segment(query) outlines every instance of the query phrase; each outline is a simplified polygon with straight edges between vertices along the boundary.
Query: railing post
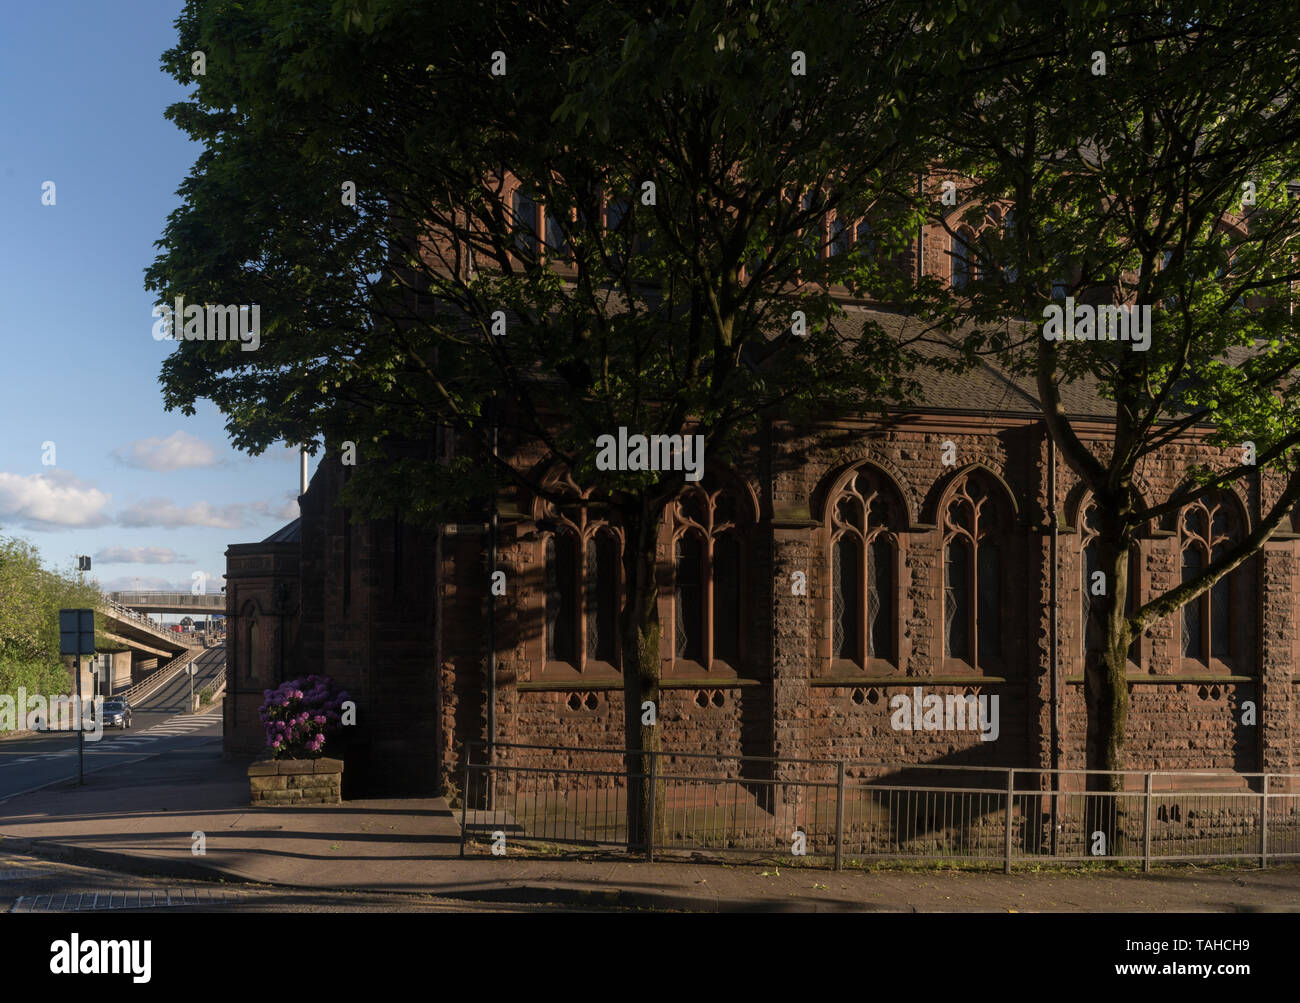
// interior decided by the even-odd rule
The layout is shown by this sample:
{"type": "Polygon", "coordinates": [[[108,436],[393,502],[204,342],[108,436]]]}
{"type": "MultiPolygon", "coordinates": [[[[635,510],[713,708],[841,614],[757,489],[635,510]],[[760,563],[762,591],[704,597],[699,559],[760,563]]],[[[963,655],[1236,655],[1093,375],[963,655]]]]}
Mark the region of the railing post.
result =
{"type": "Polygon", "coordinates": [[[649,761],[649,778],[648,819],[646,855],[647,862],[653,862],[656,819],[657,785],[657,763],[658,751],[648,753],[649,761]]]}
{"type": "Polygon", "coordinates": [[[1268,816],[1269,776],[1266,772],[1263,777],[1263,787],[1261,797],[1261,821],[1260,826],[1261,838],[1260,867],[1265,869],[1268,865],[1268,844],[1267,840],[1268,832],[1268,816]]]}
{"type": "Polygon", "coordinates": [[[845,762],[841,759],[837,765],[837,793],[835,831],[835,851],[834,870],[838,871],[842,870],[843,861],[844,817],[846,778],[846,771],[845,762]]]}
{"type": "Polygon", "coordinates": [[[1148,770],[1145,780],[1145,807],[1143,865],[1143,872],[1149,872],[1151,867],[1152,813],[1153,774],[1148,770]]]}
{"type": "Polygon", "coordinates": [[[1014,784],[1015,769],[1010,769],[1008,773],[1005,818],[1005,843],[1004,874],[1011,874],[1012,870],[1011,862],[1012,854],[1013,830],[1014,784]]]}

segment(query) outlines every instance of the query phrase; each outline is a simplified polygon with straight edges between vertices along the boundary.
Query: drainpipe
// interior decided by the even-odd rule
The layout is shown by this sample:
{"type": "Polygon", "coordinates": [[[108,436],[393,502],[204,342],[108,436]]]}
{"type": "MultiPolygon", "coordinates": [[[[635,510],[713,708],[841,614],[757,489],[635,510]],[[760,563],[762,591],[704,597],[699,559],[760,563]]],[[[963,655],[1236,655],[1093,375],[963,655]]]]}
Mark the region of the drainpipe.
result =
{"type": "MultiPolygon", "coordinates": [[[[441,753],[447,748],[447,738],[454,740],[454,727],[452,736],[443,736],[442,696],[443,674],[443,603],[442,598],[443,576],[443,544],[444,524],[440,519],[436,524],[435,546],[434,597],[433,601],[435,662],[434,709],[438,747],[435,751],[435,785],[440,794],[447,794],[442,780],[444,763],[441,753]]],[[[440,465],[445,447],[443,438],[446,433],[439,429],[435,431],[434,463],[440,465]]],[[[462,798],[467,797],[467,792],[461,791],[462,798]]]]}
{"type": "MultiPolygon", "coordinates": [[[[1052,771],[1059,769],[1059,715],[1060,711],[1059,672],[1059,600],[1058,589],[1059,555],[1057,499],[1056,448],[1054,439],[1048,429],[1049,522],[1050,528],[1050,611],[1049,620],[1051,727],[1050,746],[1050,761],[1052,771]]],[[[1059,824],[1059,797],[1054,797],[1051,834],[1052,856],[1056,855],[1059,824]]],[[[1059,774],[1053,773],[1053,790],[1059,788],[1059,774]]]]}
{"type": "MultiPolygon", "coordinates": [[[[489,598],[487,614],[489,653],[488,661],[489,687],[488,720],[489,762],[495,762],[497,683],[497,644],[495,616],[495,602],[489,587],[489,598]]],[[[494,488],[492,495],[489,526],[489,578],[497,570],[498,552],[498,499],[494,488]]],[[[493,399],[492,406],[491,450],[494,462],[498,455],[498,423],[493,399]]],[[[494,792],[494,775],[489,770],[488,797],[488,809],[492,811],[495,807],[494,792]]]]}

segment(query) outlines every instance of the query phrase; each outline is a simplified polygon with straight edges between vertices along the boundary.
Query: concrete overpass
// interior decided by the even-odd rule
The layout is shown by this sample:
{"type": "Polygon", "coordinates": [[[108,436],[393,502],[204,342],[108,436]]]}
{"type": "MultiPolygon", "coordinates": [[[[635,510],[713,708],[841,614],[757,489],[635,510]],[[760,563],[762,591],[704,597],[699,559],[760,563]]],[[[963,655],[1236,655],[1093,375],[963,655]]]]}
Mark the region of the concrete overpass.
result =
{"type": "Polygon", "coordinates": [[[226,596],[221,592],[196,595],[184,592],[140,591],[105,593],[110,602],[143,613],[176,613],[214,615],[226,615],[226,596]]]}
{"type": "Polygon", "coordinates": [[[138,682],[161,666],[171,662],[181,654],[199,651],[202,647],[192,633],[188,635],[167,629],[152,621],[146,614],[105,596],[97,609],[104,619],[104,629],[100,634],[100,640],[127,647],[130,653],[130,665],[118,665],[115,655],[108,689],[115,691],[123,686],[138,682]]]}

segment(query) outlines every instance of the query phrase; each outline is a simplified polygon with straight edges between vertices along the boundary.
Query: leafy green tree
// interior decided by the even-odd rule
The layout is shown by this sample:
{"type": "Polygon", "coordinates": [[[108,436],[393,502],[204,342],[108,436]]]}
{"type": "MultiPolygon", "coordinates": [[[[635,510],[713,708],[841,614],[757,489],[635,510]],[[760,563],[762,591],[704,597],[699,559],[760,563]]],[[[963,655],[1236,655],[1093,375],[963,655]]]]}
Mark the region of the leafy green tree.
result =
{"type": "MultiPolygon", "coordinates": [[[[197,90],[167,114],[203,146],[146,280],[165,302],[260,303],[263,328],[256,352],[234,343],[182,341],[163,366],[165,403],[191,414],[200,397],[217,403],[236,447],[258,453],[277,440],[300,444],[355,442],[361,451],[346,496],[360,515],[400,511],[434,520],[511,485],[570,506],[542,483],[554,462],[566,467],[624,532],[622,636],[628,749],[657,751],[658,731],[641,724],[642,702],[659,702],[659,628],[656,611],[655,534],[666,507],[684,486],[684,471],[599,471],[596,441],[604,433],[703,435],[708,458],[727,462],[765,420],[871,410],[912,390],[910,350],[873,325],[850,328],[827,289],[832,282],[899,302],[920,302],[914,278],[895,263],[918,222],[917,179],[929,156],[916,134],[950,78],[931,71],[913,6],[891,0],[729,3],[718,0],[638,4],[344,2],[256,0],[238,5],[190,0],[163,66],[197,90]],[[847,245],[827,221],[871,219],[873,241],[847,245]],[[440,428],[456,439],[456,461],[441,466],[433,442],[440,428]],[[190,76],[194,51],[206,53],[206,75],[190,76]],[[505,185],[515,178],[532,201],[514,201],[505,185]],[[512,459],[522,454],[539,460],[526,470],[512,459]],[[353,182],[356,206],[340,196],[353,182]]],[[[648,795],[634,780],[646,764],[630,756],[632,832],[643,837],[648,795]]]]}
{"type": "Polygon", "coordinates": [[[13,694],[20,685],[32,693],[67,693],[69,684],[68,671],[62,664],[59,653],[59,610],[65,608],[94,608],[98,601],[98,590],[74,572],[54,572],[45,567],[36,548],[28,541],[13,537],[0,537],[0,692],[13,694]]]}
{"type": "Polygon", "coordinates": [[[1102,644],[1085,669],[1089,768],[1123,770],[1128,701],[1126,668],[1130,643],[1155,622],[1173,615],[1258,552],[1300,500],[1300,418],[1295,377],[1300,351],[1292,288],[1300,211],[1292,188],[1300,158],[1300,99],[1294,89],[1300,50],[1295,38],[1275,28],[1288,17],[1282,4],[1255,5],[1248,16],[1225,2],[1177,2],[1088,4],[1023,14],[997,39],[962,55],[968,95],[939,121],[947,140],[943,164],[968,180],[961,193],[971,207],[949,221],[954,234],[962,221],[978,226],[990,207],[1012,208],[1011,224],[988,229],[974,247],[975,273],[958,316],[975,326],[965,343],[971,355],[992,354],[1035,380],[1046,424],[1059,451],[1093,495],[1098,554],[1107,594],[1094,611],[1102,644]],[[1256,477],[1266,488],[1252,530],[1166,592],[1130,604],[1129,566],[1136,534],[1220,489],[1256,477]],[[1137,305],[1152,310],[1149,348],[1130,341],[1049,340],[1045,308],[1069,296],[1080,303],[1137,305]],[[1190,479],[1162,498],[1143,498],[1136,481],[1142,464],[1173,445],[1191,441],[1222,447],[1221,460],[1196,466],[1190,479]],[[1071,383],[1095,389],[1112,409],[1108,434],[1090,438],[1064,404],[1071,383]]]}

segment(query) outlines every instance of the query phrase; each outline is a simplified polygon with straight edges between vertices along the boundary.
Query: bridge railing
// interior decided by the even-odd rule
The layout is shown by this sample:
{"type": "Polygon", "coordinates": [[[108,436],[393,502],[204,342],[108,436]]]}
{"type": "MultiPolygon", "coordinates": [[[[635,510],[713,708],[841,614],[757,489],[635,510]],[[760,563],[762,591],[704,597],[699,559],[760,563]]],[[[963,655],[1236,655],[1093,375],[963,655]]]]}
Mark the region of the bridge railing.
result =
{"type": "Polygon", "coordinates": [[[206,593],[197,595],[187,592],[141,591],[120,591],[105,594],[108,599],[121,605],[158,606],[174,606],[199,609],[205,611],[224,610],[226,604],[224,593],[206,593]]]}
{"type": "Polygon", "coordinates": [[[145,614],[105,597],[101,605],[103,611],[111,614],[118,619],[131,622],[133,626],[147,631],[157,638],[164,638],[173,644],[180,643],[188,647],[198,647],[194,639],[175,631],[170,631],[155,623],[145,614]]]}
{"type": "Polygon", "coordinates": [[[192,661],[203,652],[198,649],[192,649],[181,653],[144,679],[117,696],[124,697],[133,704],[143,697],[147,696],[181,672],[192,661]]]}

